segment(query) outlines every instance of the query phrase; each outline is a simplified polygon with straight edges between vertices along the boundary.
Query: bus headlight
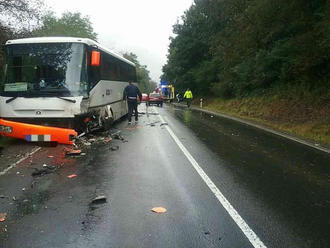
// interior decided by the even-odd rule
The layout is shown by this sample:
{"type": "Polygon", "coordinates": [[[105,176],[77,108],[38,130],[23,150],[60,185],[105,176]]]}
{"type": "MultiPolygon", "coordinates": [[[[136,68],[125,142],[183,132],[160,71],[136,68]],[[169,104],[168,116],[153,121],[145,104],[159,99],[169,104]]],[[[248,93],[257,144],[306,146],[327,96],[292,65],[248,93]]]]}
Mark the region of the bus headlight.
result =
{"type": "Polygon", "coordinates": [[[0,132],[7,133],[12,133],[13,130],[12,127],[8,126],[0,125],[0,132]]]}

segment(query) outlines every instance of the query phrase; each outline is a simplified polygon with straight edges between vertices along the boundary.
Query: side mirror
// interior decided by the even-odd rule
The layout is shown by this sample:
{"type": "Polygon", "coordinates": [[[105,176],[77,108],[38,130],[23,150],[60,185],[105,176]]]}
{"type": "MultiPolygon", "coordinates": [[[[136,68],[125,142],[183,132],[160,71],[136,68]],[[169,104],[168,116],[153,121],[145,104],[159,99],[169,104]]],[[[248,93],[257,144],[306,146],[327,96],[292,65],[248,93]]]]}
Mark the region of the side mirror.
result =
{"type": "Polygon", "coordinates": [[[93,50],[91,54],[91,66],[99,66],[100,64],[100,52],[98,51],[93,50]]]}

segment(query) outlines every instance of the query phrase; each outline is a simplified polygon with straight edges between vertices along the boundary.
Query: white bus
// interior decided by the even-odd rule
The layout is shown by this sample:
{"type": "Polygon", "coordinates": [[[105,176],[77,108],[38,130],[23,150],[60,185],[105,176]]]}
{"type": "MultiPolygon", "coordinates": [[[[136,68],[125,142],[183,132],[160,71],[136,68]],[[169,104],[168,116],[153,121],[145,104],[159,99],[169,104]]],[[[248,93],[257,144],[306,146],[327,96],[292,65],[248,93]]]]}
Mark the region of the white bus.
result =
{"type": "Polygon", "coordinates": [[[127,114],[126,102],[122,98],[124,89],[130,81],[136,81],[136,73],[135,64],[90,39],[65,37],[45,37],[41,38],[31,38],[12,40],[7,41],[5,45],[5,56],[4,73],[0,85],[0,118],[20,122],[70,128],[74,128],[81,132],[100,127],[107,127],[114,121],[127,114]]]}

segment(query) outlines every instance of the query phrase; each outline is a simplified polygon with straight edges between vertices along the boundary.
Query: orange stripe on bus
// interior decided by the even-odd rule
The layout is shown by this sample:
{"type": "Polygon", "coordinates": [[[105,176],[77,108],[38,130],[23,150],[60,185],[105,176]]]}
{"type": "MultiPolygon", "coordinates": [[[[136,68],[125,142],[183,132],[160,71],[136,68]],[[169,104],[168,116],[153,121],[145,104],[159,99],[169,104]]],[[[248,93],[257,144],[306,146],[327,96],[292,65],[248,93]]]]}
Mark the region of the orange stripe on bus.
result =
{"type": "Polygon", "coordinates": [[[50,135],[51,137],[50,141],[52,141],[64,144],[73,144],[72,137],[77,136],[77,132],[72,129],[53,127],[38,125],[24,123],[4,120],[0,118],[0,126],[11,127],[12,129],[11,134],[7,131],[1,131],[5,129],[0,129],[0,135],[21,139],[25,139],[27,135],[50,135]]]}

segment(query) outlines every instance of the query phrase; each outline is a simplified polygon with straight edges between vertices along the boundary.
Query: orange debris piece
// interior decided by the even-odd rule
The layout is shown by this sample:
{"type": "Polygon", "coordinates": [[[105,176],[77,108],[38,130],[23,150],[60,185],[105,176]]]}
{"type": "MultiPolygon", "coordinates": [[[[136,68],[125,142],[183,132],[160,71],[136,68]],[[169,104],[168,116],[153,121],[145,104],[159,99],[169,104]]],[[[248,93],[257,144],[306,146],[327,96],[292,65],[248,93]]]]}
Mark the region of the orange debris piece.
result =
{"type": "Polygon", "coordinates": [[[66,154],[69,155],[77,155],[81,154],[81,150],[77,150],[70,149],[66,150],[66,154]]]}
{"type": "Polygon", "coordinates": [[[150,210],[156,213],[164,213],[168,211],[164,208],[162,207],[155,207],[150,210]]]}
{"type": "Polygon", "coordinates": [[[110,138],[102,140],[105,142],[103,143],[108,143],[112,141],[112,139],[110,138]]]}
{"type": "Polygon", "coordinates": [[[68,178],[70,178],[70,179],[78,176],[75,174],[71,174],[73,175],[69,175],[68,178]]]}
{"type": "Polygon", "coordinates": [[[0,222],[4,222],[6,220],[7,214],[8,213],[0,213],[0,222]]]}

